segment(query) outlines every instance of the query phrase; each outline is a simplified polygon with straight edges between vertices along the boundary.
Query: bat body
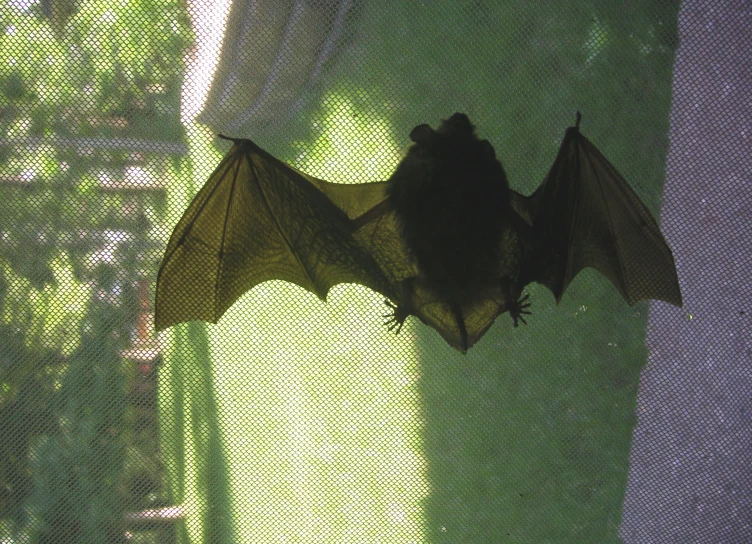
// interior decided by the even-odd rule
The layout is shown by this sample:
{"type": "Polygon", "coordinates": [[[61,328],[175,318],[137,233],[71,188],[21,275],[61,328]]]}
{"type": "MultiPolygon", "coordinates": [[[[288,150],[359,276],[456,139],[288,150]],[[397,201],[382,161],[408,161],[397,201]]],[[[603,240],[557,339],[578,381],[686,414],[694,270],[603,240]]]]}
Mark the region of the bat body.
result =
{"type": "Polygon", "coordinates": [[[401,236],[427,286],[448,300],[466,297],[491,282],[498,281],[513,270],[502,270],[509,267],[510,256],[517,248],[501,248],[501,241],[505,230],[511,229],[510,191],[506,176],[490,144],[475,137],[472,126],[464,114],[455,114],[434,130],[427,125],[421,125],[412,131],[411,137],[415,143],[387,182],[387,197],[396,217],[401,236]]]}
{"type": "Polygon", "coordinates": [[[512,190],[490,143],[477,138],[467,116],[456,113],[435,129],[421,124],[410,133],[413,144],[388,181],[362,184],[333,184],[296,171],[247,140],[232,140],[235,144],[186,211],[171,237],[158,275],[155,319],[157,330],[188,320],[216,321],[239,296],[264,280],[281,279],[299,284],[324,299],[331,286],[345,282],[363,284],[384,295],[393,311],[390,327],[398,329],[410,314],[434,328],[449,344],[464,352],[481,338],[497,316],[508,311],[516,324],[531,312],[523,288],[534,281],[547,286],[558,300],[581,268],[593,267],[607,277],[630,305],[642,299],[660,299],[681,307],[681,297],[672,254],[648,210],[617,171],[579,131],[578,125],[568,129],[552,167],[539,188],[528,198],[512,190]]]}

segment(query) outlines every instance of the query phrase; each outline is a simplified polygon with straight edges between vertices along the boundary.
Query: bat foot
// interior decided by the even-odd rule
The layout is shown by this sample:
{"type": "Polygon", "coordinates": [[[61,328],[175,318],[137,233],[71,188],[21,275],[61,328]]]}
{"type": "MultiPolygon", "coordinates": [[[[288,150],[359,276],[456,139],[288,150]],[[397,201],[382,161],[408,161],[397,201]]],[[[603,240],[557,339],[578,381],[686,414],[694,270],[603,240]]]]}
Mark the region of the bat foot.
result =
{"type": "Polygon", "coordinates": [[[525,326],[528,323],[522,315],[531,315],[531,311],[529,309],[532,303],[528,302],[529,296],[526,292],[509,310],[510,315],[512,318],[515,329],[521,321],[525,326]]]}
{"type": "Polygon", "coordinates": [[[387,299],[385,299],[385,303],[392,313],[385,314],[381,317],[387,318],[384,324],[386,325],[389,331],[394,331],[398,335],[406,319],[411,313],[402,306],[398,305],[387,299]]]}

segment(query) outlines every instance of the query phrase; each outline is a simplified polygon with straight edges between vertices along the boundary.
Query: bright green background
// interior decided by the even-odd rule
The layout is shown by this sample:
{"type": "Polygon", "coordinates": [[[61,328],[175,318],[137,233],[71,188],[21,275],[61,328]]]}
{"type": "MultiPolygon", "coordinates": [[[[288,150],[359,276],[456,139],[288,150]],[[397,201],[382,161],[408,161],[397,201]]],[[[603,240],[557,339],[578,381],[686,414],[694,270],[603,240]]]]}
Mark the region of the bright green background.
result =
{"type": "MultiPolygon", "coordinates": [[[[188,515],[176,534],[180,542],[617,542],[639,373],[645,361],[644,335],[648,304],[628,308],[602,276],[583,272],[556,308],[550,293],[532,286],[533,313],[529,326],[514,330],[505,315],[465,357],[447,347],[435,332],[411,320],[397,339],[385,331],[381,297],[353,285],[334,289],[327,306],[298,287],[269,283],[242,297],[217,326],[179,325],[162,337],[163,357],[159,371],[159,440],[136,429],[136,417],[123,401],[133,370],[119,358],[136,298],[127,288],[117,309],[92,303],[92,284],[114,286],[116,271],[86,269],[87,251],[61,240],[31,254],[2,244],[0,430],[16,439],[0,449],[3,485],[0,495],[0,538],[100,543],[119,531],[122,512],[182,503],[188,515]],[[157,484],[149,494],[131,493],[145,474],[157,484]],[[97,475],[83,483],[70,475],[84,471],[97,475]]],[[[362,182],[386,178],[397,163],[413,126],[464,111],[496,148],[514,188],[529,194],[543,177],[576,110],[583,112],[582,130],[623,173],[654,212],[659,210],[665,159],[678,2],[614,1],[543,2],[446,1],[430,2],[361,2],[354,7],[340,50],[303,97],[304,111],[287,122],[246,136],[297,167],[325,179],[362,182]]],[[[186,154],[147,149],[147,164],[170,182],[165,199],[145,197],[146,216],[131,224],[117,214],[127,203],[123,196],[99,191],[91,172],[94,159],[54,145],[34,154],[6,144],[0,157],[0,175],[17,180],[33,169],[41,181],[32,197],[23,185],[1,185],[0,226],[14,241],[76,229],[129,228],[144,234],[124,258],[126,272],[140,275],[142,254],[162,249],[171,228],[219,159],[207,127],[180,125],[180,98],[186,49],[192,41],[183,4],[145,1],[119,3],[79,2],[68,19],[43,14],[40,4],[2,8],[1,128],[4,139],[109,138],[122,133],[91,118],[128,119],[127,137],[185,145],[186,154]]],[[[125,152],[97,159],[125,165],[125,152]]],[[[153,281],[158,258],[142,271],[153,281]]],[[[141,541],[159,541],[160,535],[139,534],[141,541]]]]}
{"type": "MultiPolygon", "coordinates": [[[[295,286],[264,285],[242,299],[211,332],[215,382],[236,515],[237,536],[251,543],[280,538],[292,541],[365,542],[617,542],[639,376],[646,357],[644,343],[647,303],[629,308],[605,279],[587,271],[575,281],[558,307],[545,289],[530,287],[534,313],[529,326],[514,330],[505,315],[466,357],[454,352],[432,331],[415,322],[396,340],[381,331],[380,302],[373,294],[347,288],[333,292],[328,307],[295,286]]],[[[310,94],[308,114],[279,132],[243,134],[307,172],[326,179],[361,182],[384,179],[396,163],[411,127],[423,122],[435,124],[455,111],[465,111],[496,148],[514,187],[527,194],[538,184],[552,161],[565,128],[573,123],[575,109],[584,112],[583,130],[620,169],[654,211],[658,210],[666,149],[676,3],[658,13],[653,3],[634,4],[628,13],[618,3],[561,3],[434,2],[430,3],[368,3],[358,13],[357,28],[325,79],[310,94]],[[302,134],[291,144],[288,134],[302,134]]]]}

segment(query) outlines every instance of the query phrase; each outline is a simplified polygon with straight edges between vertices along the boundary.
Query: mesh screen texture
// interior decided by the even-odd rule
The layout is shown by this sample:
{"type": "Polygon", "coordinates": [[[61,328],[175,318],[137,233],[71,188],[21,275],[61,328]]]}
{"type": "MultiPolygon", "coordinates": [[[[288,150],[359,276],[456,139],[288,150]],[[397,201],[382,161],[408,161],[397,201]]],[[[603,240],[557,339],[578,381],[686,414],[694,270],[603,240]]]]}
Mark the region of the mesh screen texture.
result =
{"type": "Polygon", "coordinates": [[[208,0],[6,0],[0,6],[0,541],[6,543],[476,543],[515,542],[752,543],[752,370],[752,280],[752,159],[752,2],[740,0],[526,2],[522,1],[208,0]],[[298,286],[278,281],[263,283],[241,297],[215,326],[193,321],[155,334],[153,322],[155,278],[169,235],[186,207],[230,146],[215,134],[248,138],[297,169],[327,181],[358,183],[388,179],[408,144],[410,129],[463,111],[495,148],[514,189],[529,195],[543,178],[577,109],[583,113],[582,131],[608,156],[657,218],[675,257],[685,303],[681,309],[657,301],[628,306],[604,277],[589,269],[578,276],[558,305],[542,286],[529,287],[533,313],[526,327],[514,328],[505,314],[465,356],[446,344],[436,332],[410,317],[398,337],[385,329],[383,297],[360,285],[339,285],[324,302],[298,286]]]}

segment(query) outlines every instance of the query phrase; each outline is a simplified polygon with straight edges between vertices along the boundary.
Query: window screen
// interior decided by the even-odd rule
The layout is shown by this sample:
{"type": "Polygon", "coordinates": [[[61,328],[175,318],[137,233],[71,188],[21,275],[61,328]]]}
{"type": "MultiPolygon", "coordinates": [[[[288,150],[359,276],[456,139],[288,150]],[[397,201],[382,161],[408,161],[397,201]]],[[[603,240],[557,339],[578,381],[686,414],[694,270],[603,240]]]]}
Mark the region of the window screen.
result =
{"type": "Polygon", "coordinates": [[[752,6],[747,1],[602,1],[550,2],[463,0],[382,2],[362,0],[5,0],[0,7],[0,540],[5,543],[584,543],[752,542],[752,478],[749,463],[752,418],[751,255],[752,6]],[[577,110],[583,114],[581,129],[619,170],[658,220],[676,261],[685,306],[645,301],[629,307],[604,276],[587,269],[570,286],[560,303],[541,285],[527,287],[533,309],[526,326],[515,328],[504,314],[464,356],[414,317],[396,335],[386,329],[383,297],[361,285],[334,287],[325,303],[300,287],[279,281],[265,282],[242,296],[215,326],[195,321],[154,333],[155,279],[170,232],[229,147],[217,134],[248,139],[300,171],[333,182],[364,183],[388,179],[408,146],[411,128],[466,112],[481,137],[491,141],[515,191],[530,195],[544,177],[577,110]]]}

